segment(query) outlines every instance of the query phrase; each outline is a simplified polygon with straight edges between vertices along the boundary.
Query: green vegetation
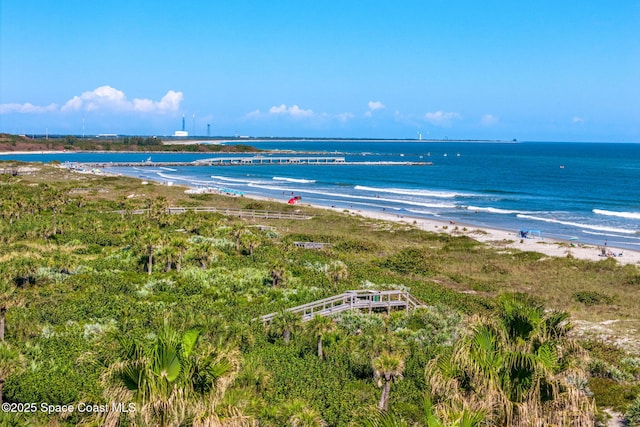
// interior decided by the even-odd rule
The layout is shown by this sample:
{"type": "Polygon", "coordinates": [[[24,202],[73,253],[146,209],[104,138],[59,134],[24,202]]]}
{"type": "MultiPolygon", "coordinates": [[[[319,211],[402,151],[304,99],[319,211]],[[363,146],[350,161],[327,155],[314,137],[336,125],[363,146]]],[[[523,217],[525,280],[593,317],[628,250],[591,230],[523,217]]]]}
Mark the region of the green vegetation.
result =
{"type": "Polygon", "coordinates": [[[16,135],[0,134],[0,151],[44,151],[48,150],[55,151],[108,151],[175,152],[255,152],[260,151],[253,147],[243,144],[228,145],[190,144],[172,143],[172,140],[164,141],[158,137],[127,136],[123,137],[91,137],[81,138],[73,136],[38,138],[31,138],[16,135]]]}
{"type": "Polygon", "coordinates": [[[472,240],[312,208],[214,195],[187,196],[179,186],[143,185],[136,179],[75,174],[51,165],[34,165],[40,170],[30,175],[0,175],[0,399],[11,404],[47,403],[53,412],[0,413],[0,425],[115,426],[445,426],[524,425],[534,418],[542,424],[593,425],[599,411],[607,407],[626,415],[631,426],[639,421],[640,366],[637,310],[640,270],[635,266],[618,266],[613,259],[594,263],[569,258],[551,259],[531,253],[497,251],[472,240]],[[346,312],[332,318],[318,317],[306,322],[286,309],[352,289],[405,289],[428,306],[408,312],[375,313],[346,312]],[[290,211],[298,208],[314,217],[310,220],[251,220],[206,213],[166,214],[166,206],[209,206],[290,211]],[[606,343],[585,325],[600,325],[609,320],[606,343]],[[322,249],[301,249],[293,241],[331,242],[322,249]],[[269,326],[253,320],[266,313],[278,313],[269,326]]]}

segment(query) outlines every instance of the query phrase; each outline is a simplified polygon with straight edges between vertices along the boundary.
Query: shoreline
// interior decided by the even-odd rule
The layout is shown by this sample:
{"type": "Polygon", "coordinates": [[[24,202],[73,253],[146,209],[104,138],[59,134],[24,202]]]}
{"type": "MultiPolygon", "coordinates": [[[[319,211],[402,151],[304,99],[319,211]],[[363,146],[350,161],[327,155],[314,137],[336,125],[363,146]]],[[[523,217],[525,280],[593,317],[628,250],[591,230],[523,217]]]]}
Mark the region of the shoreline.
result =
{"type": "MultiPolygon", "coordinates": [[[[610,247],[605,249],[605,253],[610,253],[615,255],[602,256],[602,247],[586,244],[578,245],[568,241],[551,237],[533,238],[521,238],[518,233],[494,228],[482,227],[450,221],[444,221],[414,217],[398,217],[393,214],[388,214],[369,211],[352,210],[348,212],[367,218],[393,222],[417,227],[424,231],[449,234],[456,236],[465,236],[498,249],[516,249],[522,251],[538,252],[551,257],[570,257],[597,262],[610,258],[614,259],[620,264],[625,265],[629,264],[640,265],[640,251],[629,250],[610,247]]],[[[313,207],[321,208],[323,207],[313,205],[313,207]]],[[[327,208],[331,210],[340,210],[338,209],[327,208]]]]}
{"type": "MultiPolygon", "coordinates": [[[[530,238],[523,238],[515,231],[475,225],[466,223],[457,223],[453,221],[419,217],[367,210],[326,206],[318,204],[302,203],[300,205],[351,215],[358,215],[365,218],[392,222],[415,227],[425,231],[448,234],[458,236],[466,236],[480,242],[502,250],[513,249],[537,252],[553,257],[571,257],[595,262],[604,260],[610,257],[616,260],[621,265],[633,264],[640,265],[640,251],[626,248],[622,249],[614,246],[600,246],[592,244],[584,244],[554,237],[530,238]]],[[[244,194],[246,198],[286,204],[287,202],[273,197],[251,194],[244,194]]],[[[101,170],[100,174],[115,176],[119,175],[101,170]]],[[[179,186],[189,189],[198,189],[185,184],[179,186]]],[[[156,180],[157,185],[165,185],[165,182],[156,180]]],[[[43,152],[31,152],[28,154],[40,154],[43,152]]],[[[15,152],[1,154],[17,154],[15,152]]],[[[51,153],[60,153],[58,150],[51,153]]],[[[94,173],[87,171],[83,173],[94,173]]]]}
{"type": "MultiPolygon", "coordinates": [[[[533,238],[521,238],[517,233],[512,231],[443,220],[431,219],[364,210],[339,208],[307,203],[300,203],[299,205],[351,215],[356,215],[364,218],[391,222],[419,228],[424,231],[438,233],[444,233],[455,236],[466,236],[483,244],[499,249],[515,249],[521,251],[537,252],[550,257],[565,258],[569,256],[578,259],[596,262],[612,258],[622,265],[640,265],[640,251],[610,247],[605,247],[605,253],[610,252],[616,256],[602,256],[602,246],[587,244],[576,244],[570,241],[551,237],[533,238]]],[[[287,203],[267,196],[245,195],[243,196],[250,199],[281,203],[287,203]]]]}

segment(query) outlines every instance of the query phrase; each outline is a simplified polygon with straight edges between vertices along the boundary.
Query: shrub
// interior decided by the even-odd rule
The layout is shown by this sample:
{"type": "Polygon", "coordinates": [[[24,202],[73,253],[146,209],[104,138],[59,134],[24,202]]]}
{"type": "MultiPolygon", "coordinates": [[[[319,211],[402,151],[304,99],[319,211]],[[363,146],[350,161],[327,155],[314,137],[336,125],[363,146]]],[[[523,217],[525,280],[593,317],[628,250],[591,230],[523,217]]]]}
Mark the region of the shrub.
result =
{"type": "Polygon", "coordinates": [[[384,261],[382,262],[381,266],[402,274],[408,274],[412,273],[416,274],[427,275],[433,270],[433,266],[431,264],[431,260],[427,257],[426,252],[415,248],[407,248],[389,257],[384,261]]]}
{"type": "Polygon", "coordinates": [[[625,357],[620,360],[620,365],[626,370],[636,377],[640,376],[640,357],[625,357]]]}
{"type": "Polygon", "coordinates": [[[336,250],[347,252],[373,252],[379,250],[380,246],[376,243],[364,240],[346,240],[338,243],[334,246],[336,250]]]}
{"type": "Polygon", "coordinates": [[[589,387],[593,392],[598,407],[609,407],[616,411],[623,412],[627,408],[630,403],[634,401],[640,393],[640,387],[619,383],[611,379],[603,378],[591,378],[589,381],[589,387]]]}
{"type": "Polygon", "coordinates": [[[265,204],[259,201],[254,201],[247,203],[244,205],[244,209],[255,210],[266,210],[266,208],[265,204]]]}
{"type": "Polygon", "coordinates": [[[640,426],[640,395],[630,404],[626,411],[625,416],[626,425],[631,427],[635,427],[640,426]]]}
{"type": "Polygon", "coordinates": [[[588,340],[579,342],[581,346],[590,353],[591,357],[601,359],[610,364],[619,364],[623,358],[627,357],[625,352],[617,346],[597,340],[588,340]]]}
{"type": "Polygon", "coordinates": [[[608,378],[618,382],[628,381],[633,380],[633,376],[630,374],[621,370],[615,366],[611,365],[604,361],[598,358],[594,358],[589,362],[588,369],[590,373],[593,377],[608,378]]]}
{"type": "Polygon", "coordinates": [[[538,261],[545,256],[544,254],[537,252],[528,251],[524,251],[522,252],[518,252],[513,255],[513,257],[517,260],[527,262],[531,262],[538,261]]]}
{"type": "Polygon", "coordinates": [[[613,302],[613,298],[607,295],[600,293],[596,291],[580,291],[578,292],[574,292],[572,296],[575,301],[582,303],[589,306],[603,304],[610,304],[613,302]]]}

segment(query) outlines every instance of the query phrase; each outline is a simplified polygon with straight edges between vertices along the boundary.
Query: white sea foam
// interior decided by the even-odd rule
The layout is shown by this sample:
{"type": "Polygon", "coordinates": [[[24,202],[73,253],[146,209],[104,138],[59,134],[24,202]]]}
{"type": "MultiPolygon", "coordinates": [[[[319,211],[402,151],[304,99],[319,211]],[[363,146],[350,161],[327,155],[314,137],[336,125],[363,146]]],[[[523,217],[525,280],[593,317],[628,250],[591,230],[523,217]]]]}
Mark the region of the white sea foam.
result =
{"type": "MultiPolygon", "coordinates": [[[[309,194],[320,195],[331,197],[336,197],[344,199],[361,200],[367,200],[374,201],[378,203],[383,202],[391,203],[396,205],[401,204],[431,208],[435,208],[452,209],[457,207],[455,204],[439,203],[418,202],[407,200],[378,197],[361,196],[352,194],[337,193],[307,189],[288,188],[286,191],[301,192],[309,194]]],[[[269,190],[282,191],[283,187],[278,187],[256,184],[248,184],[252,187],[269,190]]]]}
{"type": "Polygon", "coordinates": [[[406,209],[407,212],[424,215],[429,215],[438,216],[437,212],[424,210],[410,209],[406,209]]]}
{"type": "Polygon", "coordinates": [[[250,179],[232,178],[220,176],[211,176],[211,178],[219,181],[223,181],[229,183],[236,183],[249,185],[256,184],[267,184],[272,182],[273,181],[268,181],[256,179],[250,179]]]}
{"type": "Polygon", "coordinates": [[[581,230],[583,234],[595,235],[609,237],[614,237],[621,238],[625,236],[620,236],[619,234],[615,234],[600,232],[596,232],[585,230],[581,230]]]}
{"type": "Polygon", "coordinates": [[[176,175],[172,175],[166,174],[159,172],[157,175],[168,180],[175,181],[185,181],[193,185],[211,185],[212,183],[211,181],[194,179],[193,177],[176,175]]]}
{"type": "Polygon", "coordinates": [[[248,183],[252,183],[253,181],[245,179],[230,178],[221,176],[212,176],[210,177],[217,180],[233,182],[248,183]]]}
{"type": "Polygon", "coordinates": [[[475,195],[468,193],[464,193],[450,192],[426,190],[414,189],[392,188],[386,188],[370,187],[366,186],[356,185],[354,189],[363,191],[380,192],[405,195],[426,196],[444,198],[467,197],[472,197],[475,195]]]}
{"type": "Polygon", "coordinates": [[[632,230],[614,227],[578,223],[567,221],[563,221],[551,218],[546,218],[538,217],[530,215],[522,214],[517,215],[518,218],[527,219],[546,222],[566,225],[581,228],[600,231],[616,233],[623,234],[636,234],[636,230],[632,230]]]}
{"type": "Polygon", "coordinates": [[[174,172],[178,170],[175,169],[166,167],[159,167],[159,169],[170,171],[174,172]]]}
{"type": "Polygon", "coordinates": [[[281,181],[297,183],[315,183],[316,181],[317,180],[299,179],[294,178],[278,177],[273,177],[272,179],[276,181],[281,181]]]}
{"type": "Polygon", "coordinates": [[[510,210],[502,209],[491,207],[466,206],[466,209],[479,212],[483,212],[499,214],[521,214],[532,213],[530,212],[526,212],[515,210],[510,210]]]}
{"type": "Polygon", "coordinates": [[[623,212],[611,211],[598,209],[594,209],[591,211],[595,214],[599,215],[619,217],[623,218],[632,219],[640,219],[640,212],[623,212]]]}

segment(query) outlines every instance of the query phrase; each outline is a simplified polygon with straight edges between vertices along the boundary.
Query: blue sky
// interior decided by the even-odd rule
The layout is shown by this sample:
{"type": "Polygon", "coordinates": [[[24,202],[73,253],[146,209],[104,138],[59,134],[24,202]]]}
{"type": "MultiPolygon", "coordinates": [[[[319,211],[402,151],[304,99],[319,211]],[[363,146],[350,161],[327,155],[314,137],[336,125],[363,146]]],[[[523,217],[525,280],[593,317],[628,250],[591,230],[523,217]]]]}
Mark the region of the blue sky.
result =
{"type": "Polygon", "coordinates": [[[640,141],[640,0],[588,1],[397,0],[393,1],[183,1],[111,0],[107,2],[28,0],[0,1],[0,133],[83,133],[88,135],[100,133],[168,135],[180,129],[183,114],[190,133],[216,135],[408,138],[475,138],[566,141],[640,141]]]}

